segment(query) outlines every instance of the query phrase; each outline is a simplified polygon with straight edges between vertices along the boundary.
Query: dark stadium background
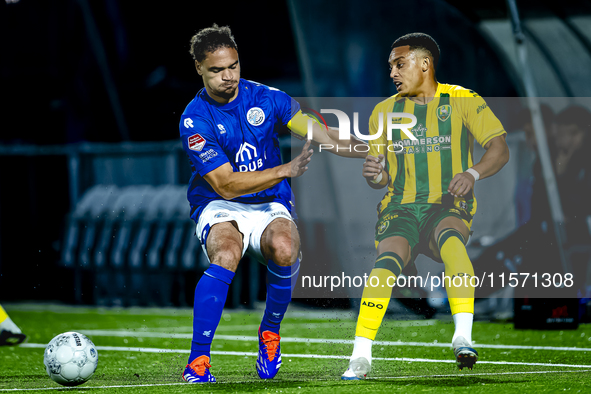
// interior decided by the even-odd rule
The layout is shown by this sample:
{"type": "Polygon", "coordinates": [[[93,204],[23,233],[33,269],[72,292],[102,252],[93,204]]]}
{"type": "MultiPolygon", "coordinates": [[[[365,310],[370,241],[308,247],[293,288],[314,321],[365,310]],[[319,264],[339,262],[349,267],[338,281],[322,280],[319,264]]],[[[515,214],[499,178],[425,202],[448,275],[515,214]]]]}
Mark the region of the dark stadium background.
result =
{"type": "MultiPolygon", "coordinates": [[[[523,88],[494,48],[473,27],[482,19],[508,19],[505,1],[484,1],[475,2],[426,0],[401,2],[307,1],[290,3],[285,1],[239,2],[150,1],[20,0],[0,3],[0,144],[4,149],[60,146],[89,142],[117,143],[121,142],[168,141],[178,138],[178,119],[185,106],[202,86],[188,53],[190,37],[199,29],[215,23],[231,27],[238,43],[243,77],[277,87],[295,97],[307,95],[295,34],[295,21],[308,37],[323,37],[320,41],[310,40],[309,59],[323,82],[315,87],[317,96],[353,96],[384,97],[395,93],[388,76],[386,60],[391,42],[400,35],[412,31],[421,31],[434,35],[443,53],[437,76],[440,80],[470,87],[488,97],[513,97],[523,95],[523,88]],[[125,129],[117,121],[93,45],[98,38],[118,98],[125,129]],[[364,55],[359,63],[351,64],[351,43],[358,43],[364,55]],[[289,8],[296,3],[297,17],[289,8]],[[97,27],[94,36],[89,20],[97,27]]],[[[0,300],[57,300],[72,301],[67,277],[59,266],[67,214],[71,209],[65,155],[0,155],[0,300]]],[[[561,19],[565,15],[591,13],[590,2],[561,2],[552,8],[539,5],[534,1],[518,1],[522,17],[548,15],[561,19]]]]}

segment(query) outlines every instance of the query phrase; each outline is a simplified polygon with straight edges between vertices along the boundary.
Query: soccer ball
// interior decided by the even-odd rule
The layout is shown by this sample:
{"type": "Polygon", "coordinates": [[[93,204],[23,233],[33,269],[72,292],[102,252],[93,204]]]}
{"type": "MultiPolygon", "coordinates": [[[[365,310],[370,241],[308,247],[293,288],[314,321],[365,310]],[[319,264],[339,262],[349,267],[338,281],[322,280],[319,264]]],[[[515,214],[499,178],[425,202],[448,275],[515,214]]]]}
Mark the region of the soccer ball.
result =
{"type": "Polygon", "coordinates": [[[51,340],[47,346],[44,353],[44,363],[47,372],[50,378],[61,385],[70,386],[75,386],[84,383],[90,379],[96,370],[98,361],[98,353],[92,341],[82,334],[75,332],[67,332],[58,335],[51,340]]]}

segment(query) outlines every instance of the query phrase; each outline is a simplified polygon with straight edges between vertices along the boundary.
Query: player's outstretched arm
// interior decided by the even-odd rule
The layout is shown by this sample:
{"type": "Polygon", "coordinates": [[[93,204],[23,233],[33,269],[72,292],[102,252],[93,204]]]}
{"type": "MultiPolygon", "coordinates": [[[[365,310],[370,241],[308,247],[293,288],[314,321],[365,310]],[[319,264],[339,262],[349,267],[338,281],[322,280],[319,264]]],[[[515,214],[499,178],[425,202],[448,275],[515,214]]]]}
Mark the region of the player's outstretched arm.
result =
{"type": "Polygon", "coordinates": [[[368,148],[366,143],[358,139],[357,137],[350,135],[348,140],[343,140],[339,139],[339,130],[331,127],[325,128],[315,123],[313,142],[320,146],[322,143],[322,149],[343,157],[358,158],[365,158],[367,155],[368,148]]]}
{"type": "Polygon", "coordinates": [[[287,126],[295,135],[303,138],[307,138],[308,128],[308,120],[312,119],[312,141],[315,145],[320,146],[323,151],[327,151],[343,157],[358,158],[365,158],[368,150],[366,143],[353,136],[346,140],[339,139],[339,133],[338,129],[329,127],[327,128],[299,111],[291,120],[287,126]]]}
{"type": "Polygon", "coordinates": [[[363,165],[363,169],[362,174],[366,180],[369,186],[375,189],[380,189],[387,186],[389,177],[387,173],[384,168],[384,155],[380,154],[377,158],[368,154],[363,165]]]}
{"type": "MultiPolygon", "coordinates": [[[[509,159],[509,149],[505,140],[505,134],[491,139],[484,147],[486,151],[479,163],[470,168],[480,175],[478,179],[486,178],[495,174],[502,169],[509,159]]],[[[455,197],[462,197],[468,193],[473,189],[476,180],[475,175],[468,171],[455,175],[448,188],[448,192],[455,197]]]]}
{"type": "Polygon", "coordinates": [[[303,148],[301,153],[290,162],[273,168],[261,171],[245,172],[234,172],[230,163],[226,163],[205,175],[204,178],[221,197],[228,200],[244,195],[259,192],[274,186],[283,180],[289,177],[293,178],[301,176],[308,168],[307,165],[310,162],[313,150],[309,149],[311,141],[307,141],[303,148]]]}

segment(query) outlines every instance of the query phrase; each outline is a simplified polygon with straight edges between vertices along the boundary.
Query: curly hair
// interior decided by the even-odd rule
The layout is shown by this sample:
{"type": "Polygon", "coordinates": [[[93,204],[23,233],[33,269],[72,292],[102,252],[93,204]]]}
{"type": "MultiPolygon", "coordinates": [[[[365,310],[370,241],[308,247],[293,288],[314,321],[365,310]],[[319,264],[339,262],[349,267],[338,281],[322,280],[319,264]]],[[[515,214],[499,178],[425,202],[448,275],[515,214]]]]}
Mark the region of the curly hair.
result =
{"type": "Polygon", "coordinates": [[[211,27],[202,29],[195,34],[191,39],[191,44],[190,53],[194,59],[200,62],[204,60],[207,52],[213,53],[218,49],[223,47],[228,48],[238,49],[234,38],[229,27],[228,26],[220,27],[216,24],[211,27]]]}

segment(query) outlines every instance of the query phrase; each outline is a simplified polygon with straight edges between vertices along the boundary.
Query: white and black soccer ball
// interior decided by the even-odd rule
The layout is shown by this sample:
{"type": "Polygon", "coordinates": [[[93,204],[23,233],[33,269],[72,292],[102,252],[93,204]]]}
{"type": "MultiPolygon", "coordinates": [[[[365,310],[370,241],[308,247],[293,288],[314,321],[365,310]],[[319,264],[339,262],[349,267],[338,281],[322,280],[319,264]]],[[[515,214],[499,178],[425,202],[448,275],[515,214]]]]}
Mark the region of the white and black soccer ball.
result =
{"type": "Polygon", "coordinates": [[[76,332],[67,332],[58,335],[51,340],[47,346],[44,353],[44,363],[47,372],[50,378],[61,385],[70,386],[75,386],[84,383],[90,379],[96,370],[98,361],[98,353],[93,342],[84,335],[76,332]]]}

